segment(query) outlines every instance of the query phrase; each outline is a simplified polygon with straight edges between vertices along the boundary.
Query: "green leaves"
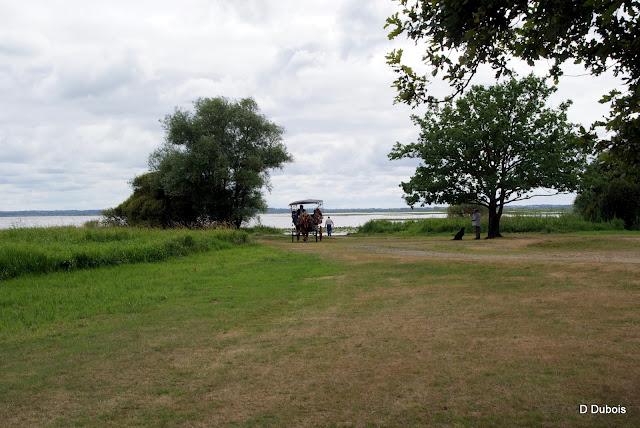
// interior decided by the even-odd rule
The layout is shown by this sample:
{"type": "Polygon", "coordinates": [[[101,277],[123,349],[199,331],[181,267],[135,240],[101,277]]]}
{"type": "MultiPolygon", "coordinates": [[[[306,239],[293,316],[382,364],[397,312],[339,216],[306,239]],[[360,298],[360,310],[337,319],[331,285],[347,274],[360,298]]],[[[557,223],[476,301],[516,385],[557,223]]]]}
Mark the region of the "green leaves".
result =
{"type": "Polygon", "coordinates": [[[495,71],[496,78],[513,75],[507,61],[515,57],[534,67],[536,60],[546,60],[549,64],[548,73],[556,85],[562,73],[562,64],[568,60],[582,64],[595,76],[611,70],[616,76],[621,76],[627,88],[618,94],[605,96],[602,102],[612,102],[611,113],[606,122],[596,124],[616,133],[611,139],[601,143],[600,147],[617,147],[636,165],[640,164],[640,150],[636,150],[640,125],[640,61],[638,57],[638,42],[640,23],[640,2],[636,0],[586,0],[564,1],[492,0],[400,0],[399,11],[388,18],[385,27],[391,40],[403,34],[410,40],[424,45],[425,53],[423,60],[429,70],[423,75],[416,73],[410,64],[402,64],[400,55],[394,50],[386,58],[397,76],[393,84],[397,91],[396,101],[415,107],[421,104],[435,104],[460,95],[465,89],[481,63],[488,65],[495,71]],[[427,76],[438,76],[450,85],[452,92],[443,98],[432,95],[427,76]]]}
{"type": "Polygon", "coordinates": [[[566,121],[566,110],[569,104],[564,102],[556,109],[546,108],[545,102],[553,91],[542,79],[530,76],[518,80],[514,79],[490,87],[474,86],[463,97],[428,110],[423,117],[413,116],[414,123],[421,129],[418,142],[403,145],[397,142],[389,155],[390,159],[419,158],[422,162],[410,180],[401,184],[408,204],[448,204],[473,203],[487,206],[492,203],[500,205],[526,198],[529,191],[541,187],[564,191],[576,188],[579,174],[584,167],[586,154],[575,131],[575,126],[566,121]]]}
{"type": "Polygon", "coordinates": [[[175,224],[192,225],[204,222],[220,222],[231,223],[238,227],[246,220],[266,207],[260,190],[269,185],[269,170],[280,167],[291,159],[282,141],[283,129],[260,114],[257,103],[250,98],[232,101],[222,97],[196,99],[193,112],[177,110],[163,120],[166,133],[166,144],[160,149],[151,154],[149,162],[152,171],[134,179],[134,195],[115,209],[121,218],[125,218],[130,224],[143,224],[169,226],[175,224]]]}
{"type": "Polygon", "coordinates": [[[392,27],[388,34],[388,40],[392,40],[403,32],[402,22],[399,17],[397,12],[391,16],[387,18],[384,28],[385,29],[392,27]]]}

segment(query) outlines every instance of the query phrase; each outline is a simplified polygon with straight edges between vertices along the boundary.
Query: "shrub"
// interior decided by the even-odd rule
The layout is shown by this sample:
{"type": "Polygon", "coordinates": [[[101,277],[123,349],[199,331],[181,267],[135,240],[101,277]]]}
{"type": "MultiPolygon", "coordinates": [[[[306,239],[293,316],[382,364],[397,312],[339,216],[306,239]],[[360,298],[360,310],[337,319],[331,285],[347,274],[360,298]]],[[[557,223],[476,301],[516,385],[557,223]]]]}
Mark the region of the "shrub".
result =
{"type": "MultiPolygon", "coordinates": [[[[583,231],[614,230],[620,230],[624,228],[624,223],[620,220],[614,220],[606,222],[590,222],[572,214],[564,214],[557,217],[543,216],[505,216],[501,221],[501,230],[506,233],[540,232],[547,233],[557,233],[583,231]]],[[[408,235],[419,235],[433,233],[455,233],[462,227],[470,229],[470,219],[458,217],[456,218],[435,218],[404,221],[370,220],[358,229],[358,233],[368,234],[387,233],[394,233],[408,235]]],[[[483,218],[482,230],[487,230],[486,218],[483,218]]]]}

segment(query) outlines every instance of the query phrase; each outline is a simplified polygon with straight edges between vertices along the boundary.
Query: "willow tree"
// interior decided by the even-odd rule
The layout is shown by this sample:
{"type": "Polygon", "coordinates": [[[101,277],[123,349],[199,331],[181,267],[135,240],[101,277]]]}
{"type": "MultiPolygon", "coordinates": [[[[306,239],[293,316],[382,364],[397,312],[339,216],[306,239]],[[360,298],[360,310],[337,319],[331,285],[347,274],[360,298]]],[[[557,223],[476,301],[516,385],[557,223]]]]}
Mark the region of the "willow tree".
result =
{"type": "Polygon", "coordinates": [[[266,208],[263,194],[264,188],[269,189],[269,175],[271,170],[281,167],[292,159],[282,141],[283,128],[272,122],[261,113],[256,102],[251,97],[235,101],[220,97],[199,99],[194,102],[194,111],[178,110],[164,118],[165,144],[150,156],[150,172],[134,179],[134,195],[111,212],[130,224],[196,225],[202,222],[227,222],[239,227],[245,221],[266,208]]]}
{"type": "Polygon", "coordinates": [[[423,117],[413,116],[413,121],[420,129],[418,141],[408,144],[397,143],[388,157],[392,159],[415,158],[421,161],[410,181],[401,183],[408,205],[453,204],[470,203],[488,208],[489,223],[488,238],[500,237],[500,221],[505,205],[540,195],[539,189],[547,189],[541,194],[550,195],[573,190],[577,187],[579,174],[585,167],[584,143],[577,136],[575,126],[567,121],[566,113],[571,101],[567,101],[554,108],[547,107],[546,102],[555,89],[547,85],[544,80],[533,76],[529,76],[520,80],[513,79],[490,87],[474,86],[461,97],[430,109],[423,117]]]}

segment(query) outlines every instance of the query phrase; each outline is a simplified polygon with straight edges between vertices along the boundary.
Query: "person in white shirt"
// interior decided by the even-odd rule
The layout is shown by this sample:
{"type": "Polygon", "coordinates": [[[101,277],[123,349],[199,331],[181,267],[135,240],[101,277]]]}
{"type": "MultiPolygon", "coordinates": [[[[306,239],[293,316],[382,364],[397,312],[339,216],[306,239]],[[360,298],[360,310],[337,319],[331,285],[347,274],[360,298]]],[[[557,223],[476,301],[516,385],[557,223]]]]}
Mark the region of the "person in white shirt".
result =
{"type": "Polygon", "coordinates": [[[472,225],[475,231],[475,238],[476,240],[480,239],[480,227],[481,217],[480,213],[478,209],[474,209],[474,210],[471,217],[472,223],[472,225]]]}
{"type": "Polygon", "coordinates": [[[327,231],[327,235],[330,236],[332,236],[332,231],[334,223],[330,216],[328,216],[325,222],[325,226],[327,231]]]}

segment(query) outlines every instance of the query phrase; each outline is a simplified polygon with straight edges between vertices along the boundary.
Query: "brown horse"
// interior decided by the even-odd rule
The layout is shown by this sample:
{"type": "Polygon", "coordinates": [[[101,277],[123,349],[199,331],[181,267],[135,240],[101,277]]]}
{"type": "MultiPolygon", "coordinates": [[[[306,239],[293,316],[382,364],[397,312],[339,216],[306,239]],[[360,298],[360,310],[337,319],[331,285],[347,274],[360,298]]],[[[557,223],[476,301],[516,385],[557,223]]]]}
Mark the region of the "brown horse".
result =
{"type": "Polygon", "coordinates": [[[322,231],[320,226],[317,226],[322,223],[323,216],[319,208],[315,208],[313,215],[310,215],[305,212],[299,215],[297,225],[296,223],[297,238],[298,242],[301,234],[303,236],[303,240],[305,243],[308,239],[309,233],[316,230],[318,228],[320,240],[322,239],[322,231]]]}
{"type": "Polygon", "coordinates": [[[298,242],[301,234],[303,237],[303,241],[307,242],[309,233],[313,230],[313,220],[311,216],[305,212],[303,212],[298,216],[298,220],[296,225],[297,237],[298,242]]]}

